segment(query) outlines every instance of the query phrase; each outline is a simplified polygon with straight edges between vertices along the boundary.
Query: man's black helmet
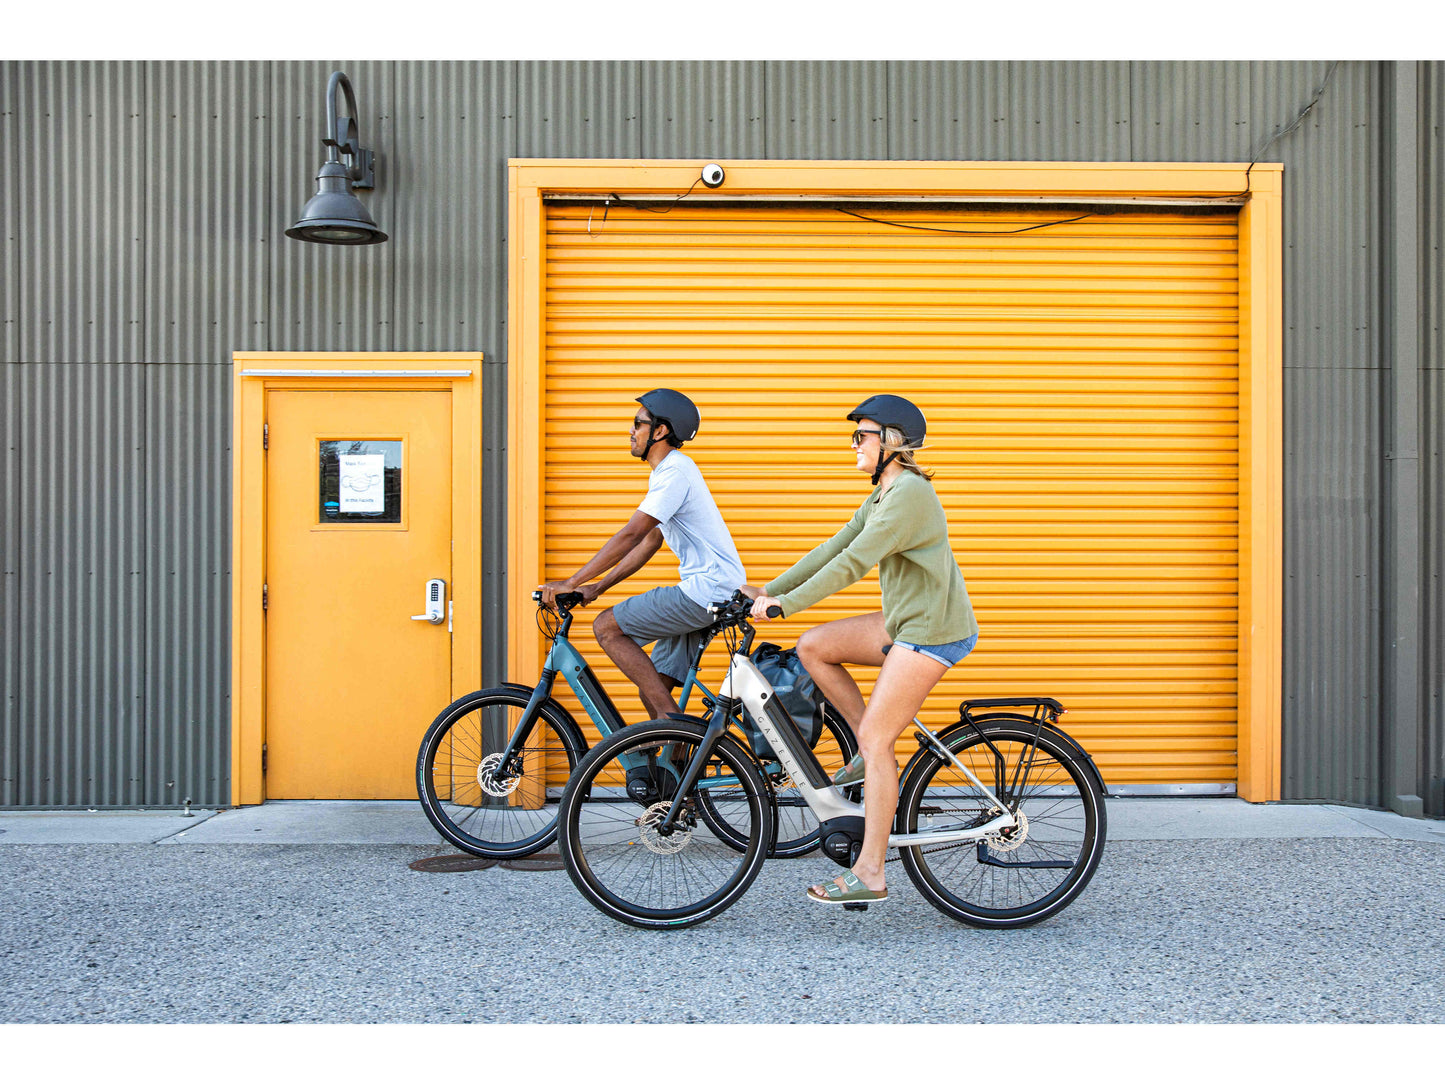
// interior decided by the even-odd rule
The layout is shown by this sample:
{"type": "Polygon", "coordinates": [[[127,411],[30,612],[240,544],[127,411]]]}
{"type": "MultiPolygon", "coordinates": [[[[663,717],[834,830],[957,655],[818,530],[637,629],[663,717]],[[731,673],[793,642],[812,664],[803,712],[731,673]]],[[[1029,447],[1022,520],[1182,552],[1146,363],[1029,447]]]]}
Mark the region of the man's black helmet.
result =
{"type": "Polygon", "coordinates": [[[846,416],[849,421],[856,421],[866,418],[884,426],[894,427],[901,431],[909,448],[917,448],[923,444],[926,434],[926,420],[921,410],[908,400],[897,395],[884,394],[871,396],[846,416]]]}
{"type": "Polygon", "coordinates": [[[695,438],[700,424],[700,414],[693,401],[681,393],[670,389],[658,388],[635,399],[645,407],[656,422],[665,422],[678,440],[686,442],[695,438]]]}

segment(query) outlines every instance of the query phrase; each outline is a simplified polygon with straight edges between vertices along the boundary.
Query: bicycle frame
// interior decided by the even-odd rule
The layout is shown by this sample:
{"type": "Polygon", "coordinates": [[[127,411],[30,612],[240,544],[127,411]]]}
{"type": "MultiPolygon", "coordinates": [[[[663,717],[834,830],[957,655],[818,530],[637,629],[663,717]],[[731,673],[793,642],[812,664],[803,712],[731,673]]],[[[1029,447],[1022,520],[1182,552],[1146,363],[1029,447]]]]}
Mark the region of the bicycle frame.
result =
{"type": "MultiPolygon", "coordinates": [[[[574,614],[568,610],[563,616],[543,665],[542,671],[519,721],[502,753],[501,762],[507,764],[529,737],[544,702],[551,697],[557,675],[561,674],[604,739],[627,724],[585,658],[570,642],[569,634],[574,614]]],[[[713,694],[698,678],[698,669],[704,652],[716,633],[704,633],[679,695],[679,710],[684,712],[693,688],[699,689],[705,697],[713,694]]]]}
{"type": "MultiPolygon", "coordinates": [[[[844,817],[863,818],[864,805],[847,800],[832,783],[784,709],[778,704],[772,686],[746,653],[752,637],[750,629],[741,650],[735,651],[719,693],[718,710],[697,751],[684,772],[678,793],[685,793],[694,785],[726,725],[732,702],[739,700],[768,740],[780,762],[815,817],[822,822],[844,817]]],[[[913,724],[927,743],[960,770],[991,801],[1000,814],[984,824],[968,828],[941,828],[918,833],[890,834],[888,844],[891,848],[974,840],[1016,825],[1015,817],[980,779],[915,718],[913,724]]],[[[681,803],[674,803],[660,826],[671,827],[681,809],[681,803]]]]}

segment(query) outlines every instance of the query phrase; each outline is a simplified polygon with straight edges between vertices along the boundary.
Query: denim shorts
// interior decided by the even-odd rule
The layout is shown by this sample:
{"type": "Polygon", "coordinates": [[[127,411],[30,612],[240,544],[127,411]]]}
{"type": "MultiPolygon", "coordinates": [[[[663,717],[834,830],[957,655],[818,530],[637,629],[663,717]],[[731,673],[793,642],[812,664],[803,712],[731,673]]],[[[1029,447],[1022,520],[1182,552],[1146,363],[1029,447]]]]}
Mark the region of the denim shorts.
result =
{"type": "Polygon", "coordinates": [[[894,646],[902,647],[916,652],[949,667],[964,659],[974,648],[978,639],[978,632],[965,639],[949,643],[936,645],[918,645],[903,641],[895,641],[894,646]]]}

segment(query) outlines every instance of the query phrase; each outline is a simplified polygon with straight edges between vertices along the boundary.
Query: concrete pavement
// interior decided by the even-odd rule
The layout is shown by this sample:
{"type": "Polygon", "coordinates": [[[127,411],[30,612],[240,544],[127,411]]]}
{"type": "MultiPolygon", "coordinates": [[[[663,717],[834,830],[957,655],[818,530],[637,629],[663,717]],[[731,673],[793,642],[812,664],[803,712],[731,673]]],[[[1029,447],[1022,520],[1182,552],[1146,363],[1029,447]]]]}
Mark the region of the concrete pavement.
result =
{"type": "Polygon", "coordinates": [[[411,863],[453,851],[436,836],[415,803],[282,802],[226,811],[0,812],[0,1023],[630,1023],[1445,1023],[1445,922],[1436,903],[1445,892],[1445,824],[1338,806],[1249,804],[1230,799],[1110,799],[1110,838],[1099,872],[1078,900],[1054,919],[1020,931],[985,931],[957,923],[929,906],[899,866],[889,867],[890,900],[858,915],[809,904],[803,887],[839,872],[822,856],[767,861],[750,891],[727,911],[699,927],[667,933],[643,932],[608,919],[584,900],[562,870],[485,869],[454,873],[420,872],[411,863]]]}

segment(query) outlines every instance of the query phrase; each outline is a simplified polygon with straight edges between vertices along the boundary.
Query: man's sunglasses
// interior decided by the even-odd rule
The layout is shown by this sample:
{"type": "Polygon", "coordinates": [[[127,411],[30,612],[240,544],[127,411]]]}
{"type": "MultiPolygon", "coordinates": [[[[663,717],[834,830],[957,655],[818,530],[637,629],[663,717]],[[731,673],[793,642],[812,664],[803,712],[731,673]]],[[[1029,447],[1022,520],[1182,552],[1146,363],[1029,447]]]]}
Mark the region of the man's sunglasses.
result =
{"type": "Polygon", "coordinates": [[[882,430],[863,429],[859,428],[852,433],[851,442],[852,447],[857,448],[870,436],[881,436],[882,430]]]}
{"type": "Polygon", "coordinates": [[[634,417],[632,424],[632,429],[634,430],[641,427],[646,426],[652,423],[652,419],[638,417],[634,417]]]}

